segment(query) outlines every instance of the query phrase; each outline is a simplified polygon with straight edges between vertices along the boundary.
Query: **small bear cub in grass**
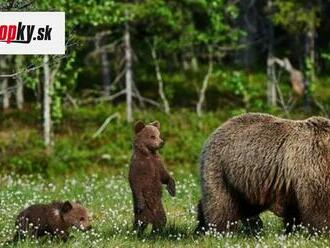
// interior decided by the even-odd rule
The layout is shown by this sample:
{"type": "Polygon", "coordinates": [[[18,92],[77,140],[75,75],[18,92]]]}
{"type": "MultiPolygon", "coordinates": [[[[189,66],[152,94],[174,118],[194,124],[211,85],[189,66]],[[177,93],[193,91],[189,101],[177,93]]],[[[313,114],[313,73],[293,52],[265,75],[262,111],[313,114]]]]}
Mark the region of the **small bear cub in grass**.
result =
{"type": "Polygon", "coordinates": [[[160,136],[160,123],[157,121],[148,124],[138,121],[134,126],[135,135],[133,143],[133,152],[130,165],[129,174],[129,181],[133,196],[134,218],[134,229],[141,233],[146,228],[148,224],[152,224],[153,231],[157,231],[163,228],[166,223],[166,215],[161,201],[162,193],[162,184],[166,184],[168,192],[171,196],[175,196],[175,181],[169,174],[165,168],[158,152],[158,151],[164,144],[164,142],[160,136]]]}
{"type": "Polygon", "coordinates": [[[37,238],[46,235],[55,236],[65,241],[68,239],[70,228],[74,227],[82,231],[85,231],[91,229],[90,216],[87,209],[77,202],[64,201],[66,202],[55,202],[48,204],[38,204],[30,206],[22,211],[16,218],[16,233],[12,242],[16,242],[28,236],[37,238]]]}

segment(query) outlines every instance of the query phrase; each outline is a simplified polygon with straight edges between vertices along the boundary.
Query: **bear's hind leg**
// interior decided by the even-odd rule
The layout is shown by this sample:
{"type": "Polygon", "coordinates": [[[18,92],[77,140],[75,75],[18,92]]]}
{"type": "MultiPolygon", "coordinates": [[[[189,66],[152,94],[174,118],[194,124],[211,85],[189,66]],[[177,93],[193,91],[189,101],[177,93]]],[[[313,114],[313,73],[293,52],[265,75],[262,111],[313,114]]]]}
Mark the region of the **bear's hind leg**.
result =
{"type": "Polygon", "coordinates": [[[301,225],[302,220],[301,219],[300,213],[298,208],[296,200],[295,199],[291,201],[290,201],[286,204],[284,209],[283,212],[283,220],[285,228],[285,233],[288,234],[295,230],[298,225],[301,225]]]}
{"type": "Polygon", "coordinates": [[[218,189],[210,192],[211,194],[204,196],[202,206],[205,223],[207,229],[211,228],[215,228],[219,232],[233,230],[237,229],[238,222],[241,218],[241,213],[238,202],[226,188],[227,187],[219,187],[218,189]]]}
{"type": "Polygon", "coordinates": [[[155,212],[152,223],[152,231],[154,232],[158,232],[164,229],[165,226],[167,221],[166,214],[161,202],[157,204],[159,206],[155,207],[155,212]]]}
{"type": "Polygon", "coordinates": [[[263,227],[263,223],[259,215],[257,215],[250,218],[242,219],[242,223],[246,232],[253,234],[258,234],[256,233],[260,232],[263,227]]]}
{"type": "Polygon", "coordinates": [[[196,234],[205,233],[206,229],[206,224],[204,215],[202,206],[202,202],[200,199],[197,206],[197,218],[198,224],[195,230],[195,232],[196,234]]]}
{"type": "Polygon", "coordinates": [[[141,220],[137,219],[134,220],[133,229],[139,234],[143,233],[146,228],[148,225],[149,224],[141,220]]]}
{"type": "Polygon", "coordinates": [[[284,226],[285,234],[288,234],[296,230],[297,226],[301,225],[301,219],[297,208],[289,208],[285,211],[283,220],[284,226]]]}

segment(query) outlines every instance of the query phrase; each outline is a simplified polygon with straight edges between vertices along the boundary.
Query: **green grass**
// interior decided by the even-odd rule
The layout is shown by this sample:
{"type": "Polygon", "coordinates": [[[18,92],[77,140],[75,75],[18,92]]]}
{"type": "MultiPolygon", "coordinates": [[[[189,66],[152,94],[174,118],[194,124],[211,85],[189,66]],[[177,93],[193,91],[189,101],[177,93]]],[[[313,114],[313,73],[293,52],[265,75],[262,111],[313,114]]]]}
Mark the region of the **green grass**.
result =
{"type": "Polygon", "coordinates": [[[39,240],[27,240],[19,243],[17,247],[115,247],[299,247],[324,247],[330,245],[330,239],[319,235],[308,236],[305,232],[298,232],[287,236],[283,234],[281,220],[270,213],[263,214],[264,229],[259,235],[248,235],[239,230],[237,232],[220,234],[210,233],[204,236],[195,235],[193,231],[196,225],[195,205],[199,197],[199,188],[197,178],[189,173],[178,173],[174,175],[177,181],[177,196],[172,199],[166,191],[163,198],[168,218],[168,224],[165,230],[159,234],[150,234],[150,227],[143,236],[139,236],[132,231],[132,207],[130,190],[126,178],[127,166],[116,176],[106,175],[72,176],[51,181],[44,179],[40,176],[5,176],[0,178],[0,197],[1,201],[0,216],[0,244],[12,237],[14,230],[14,217],[24,207],[34,203],[49,202],[56,199],[80,200],[89,208],[93,215],[93,230],[85,233],[73,231],[68,242],[64,243],[47,238],[39,240]]]}
{"type": "MultiPolygon", "coordinates": [[[[166,191],[163,198],[168,218],[167,228],[161,233],[157,235],[150,234],[150,229],[140,238],[132,230],[132,211],[131,194],[127,180],[128,165],[131,153],[132,125],[125,121],[125,110],[123,106],[113,106],[109,104],[102,104],[91,108],[65,109],[63,121],[55,126],[55,143],[52,154],[47,155],[44,150],[39,124],[40,120],[38,111],[23,112],[11,111],[0,116],[0,244],[12,237],[14,230],[14,218],[22,208],[34,203],[50,202],[54,200],[81,200],[92,212],[94,229],[90,232],[84,233],[73,231],[71,239],[66,243],[45,239],[36,241],[30,240],[20,243],[18,247],[126,247],[285,247],[309,247],[330,246],[330,239],[321,235],[310,236],[303,232],[298,232],[287,236],[283,234],[281,220],[270,213],[263,213],[264,229],[259,235],[248,235],[241,231],[221,234],[209,233],[204,236],[195,235],[193,231],[196,225],[196,205],[200,196],[198,177],[198,157],[204,141],[211,132],[228,118],[244,112],[244,108],[231,107],[225,106],[219,110],[205,113],[200,119],[190,109],[173,109],[173,113],[169,116],[158,110],[134,110],[135,119],[141,119],[147,122],[159,120],[161,124],[161,130],[167,144],[160,152],[170,171],[172,171],[177,182],[177,197],[172,199],[166,191]],[[120,117],[113,120],[99,137],[93,138],[93,135],[107,117],[117,112],[120,117]]],[[[309,116],[296,109],[290,116],[295,120],[309,116]]],[[[282,116],[280,109],[268,109],[267,112],[282,116]]]]}
{"type": "MultiPolygon", "coordinates": [[[[120,170],[122,166],[128,163],[131,151],[132,133],[132,124],[126,122],[124,105],[114,106],[108,104],[101,104],[97,106],[74,109],[65,109],[62,121],[55,125],[54,147],[52,154],[46,155],[41,134],[39,113],[36,109],[24,112],[10,111],[0,116],[0,172],[7,173],[12,171],[22,174],[40,173],[47,176],[53,176],[87,171],[91,172],[109,170],[113,173],[120,170]],[[112,120],[99,137],[93,138],[94,134],[106,119],[117,112],[119,117],[112,120]]],[[[181,169],[192,173],[196,173],[198,158],[202,145],[209,134],[222,123],[229,118],[247,111],[241,108],[224,107],[220,111],[207,112],[199,119],[191,109],[173,109],[172,115],[166,115],[161,111],[153,109],[135,110],[135,120],[139,119],[149,122],[156,120],[160,121],[162,134],[166,141],[166,148],[162,152],[167,164],[170,168],[181,169]]],[[[291,118],[304,118],[308,115],[299,110],[291,113],[291,118]]],[[[279,116],[284,114],[278,109],[270,109],[264,112],[274,113],[279,116]]]]}

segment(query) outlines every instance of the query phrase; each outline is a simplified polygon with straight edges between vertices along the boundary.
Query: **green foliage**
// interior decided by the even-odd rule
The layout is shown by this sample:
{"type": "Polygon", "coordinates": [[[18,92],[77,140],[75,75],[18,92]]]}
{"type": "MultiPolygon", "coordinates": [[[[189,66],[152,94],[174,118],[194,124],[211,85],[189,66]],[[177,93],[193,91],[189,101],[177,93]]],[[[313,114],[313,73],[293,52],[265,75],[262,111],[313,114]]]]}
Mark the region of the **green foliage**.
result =
{"type": "Polygon", "coordinates": [[[276,10],[272,16],[274,23],[281,25],[290,32],[295,33],[300,33],[301,31],[305,31],[313,30],[320,25],[320,5],[315,2],[306,0],[300,1],[292,0],[286,1],[288,0],[275,0],[274,5],[276,10]]]}

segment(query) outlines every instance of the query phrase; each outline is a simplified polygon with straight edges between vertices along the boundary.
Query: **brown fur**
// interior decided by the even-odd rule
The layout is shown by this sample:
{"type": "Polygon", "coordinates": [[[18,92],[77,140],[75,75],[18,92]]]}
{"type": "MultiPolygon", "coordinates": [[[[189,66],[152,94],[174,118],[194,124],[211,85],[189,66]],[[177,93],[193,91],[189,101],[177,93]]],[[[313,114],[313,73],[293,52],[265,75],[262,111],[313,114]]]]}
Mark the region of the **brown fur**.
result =
{"type": "Polygon", "coordinates": [[[144,230],[149,223],[153,225],[153,230],[157,230],[163,228],[166,223],[166,215],[161,201],[162,193],[162,184],[166,184],[168,192],[173,196],[175,195],[175,184],[174,180],[165,169],[157,150],[161,148],[164,142],[160,137],[160,126],[159,122],[154,122],[146,125],[141,122],[137,122],[135,125],[135,134],[133,148],[133,153],[130,166],[129,175],[129,181],[133,196],[134,218],[134,228],[140,232],[144,230]]]}
{"type": "Polygon", "coordinates": [[[83,231],[88,230],[91,228],[88,211],[80,203],[67,201],[65,202],[54,202],[50,204],[39,204],[33,205],[25,209],[16,217],[16,222],[17,231],[13,241],[17,241],[26,237],[27,235],[31,237],[40,237],[46,235],[57,236],[65,241],[68,237],[70,228],[75,227],[83,231]]]}
{"type": "Polygon", "coordinates": [[[221,126],[210,136],[203,149],[201,156],[200,167],[202,190],[202,197],[199,208],[200,224],[199,229],[214,225],[218,231],[222,231],[236,228],[236,225],[228,225],[239,220],[243,221],[249,218],[257,218],[260,213],[266,210],[270,210],[279,216],[283,217],[286,225],[286,231],[291,231],[293,224],[300,224],[320,230],[329,226],[330,220],[330,120],[320,117],[313,117],[306,120],[298,121],[283,119],[264,114],[256,114],[250,113],[231,119],[221,126]]]}

